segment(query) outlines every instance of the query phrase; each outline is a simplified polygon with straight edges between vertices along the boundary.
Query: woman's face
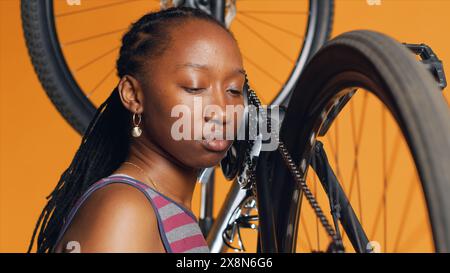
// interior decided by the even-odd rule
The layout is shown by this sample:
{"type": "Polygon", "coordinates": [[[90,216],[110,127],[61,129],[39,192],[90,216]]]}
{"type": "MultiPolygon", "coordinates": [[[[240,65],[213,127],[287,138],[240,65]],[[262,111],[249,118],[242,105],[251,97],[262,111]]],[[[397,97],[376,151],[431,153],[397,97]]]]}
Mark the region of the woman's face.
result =
{"type": "Polygon", "coordinates": [[[197,19],[193,19],[184,24],[180,24],[171,31],[171,42],[164,54],[154,60],[144,72],[144,79],[142,110],[144,136],[157,147],[185,166],[197,168],[201,168],[213,166],[219,163],[232,143],[233,137],[227,137],[225,132],[236,133],[241,120],[241,112],[233,112],[231,108],[242,110],[244,98],[242,93],[245,80],[242,58],[239,48],[235,41],[226,31],[211,23],[197,19]],[[179,140],[181,135],[188,139],[179,140]],[[215,134],[215,139],[210,135],[215,134]]]}

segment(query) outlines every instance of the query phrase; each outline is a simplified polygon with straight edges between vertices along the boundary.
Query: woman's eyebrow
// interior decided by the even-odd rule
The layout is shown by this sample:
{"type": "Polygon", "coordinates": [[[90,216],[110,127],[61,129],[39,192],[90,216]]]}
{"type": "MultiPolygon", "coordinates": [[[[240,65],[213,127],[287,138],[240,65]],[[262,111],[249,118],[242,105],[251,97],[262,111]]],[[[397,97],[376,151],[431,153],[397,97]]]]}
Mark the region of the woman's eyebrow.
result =
{"type": "MultiPolygon", "coordinates": [[[[193,68],[205,70],[209,70],[210,68],[211,67],[207,65],[194,63],[189,62],[187,63],[181,64],[177,64],[176,66],[176,70],[183,68],[193,68]]],[[[242,68],[236,68],[230,73],[233,74],[241,74],[245,76],[245,70],[242,68]]]]}

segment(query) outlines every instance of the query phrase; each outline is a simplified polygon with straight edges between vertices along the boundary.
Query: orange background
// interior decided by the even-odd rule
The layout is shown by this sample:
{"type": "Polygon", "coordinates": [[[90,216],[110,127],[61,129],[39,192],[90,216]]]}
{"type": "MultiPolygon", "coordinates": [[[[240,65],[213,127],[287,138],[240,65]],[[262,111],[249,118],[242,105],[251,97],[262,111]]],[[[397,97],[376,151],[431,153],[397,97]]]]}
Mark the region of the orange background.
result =
{"type": "MultiPolygon", "coordinates": [[[[20,15],[19,0],[0,0],[0,160],[0,252],[22,252],[26,251],[36,220],[46,201],[45,196],[53,189],[61,174],[67,167],[80,143],[80,137],[59,114],[42,89],[29,59],[23,36],[20,15]]],[[[353,29],[371,29],[383,32],[403,42],[414,43],[425,43],[431,46],[443,62],[448,75],[450,58],[449,42],[450,18],[447,14],[450,9],[450,0],[436,0],[382,0],[380,6],[369,6],[365,0],[336,0],[335,15],[332,37],[353,29]]],[[[254,88],[266,100],[269,95],[265,94],[265,82],[262,78],[254,88]]],[[[224,193],[231,183],[219,179],[216,188],[216,193],[224,193]]],[[[218,195],[214,209],[216,214],[223,199],[223,195],[218,195]]],[[[198,211],[198,186],[193,203],[194,212],[198,211]]],[[[254,72],[248,76],[255,78],[261,76],[254,72]]],[[[446,101],[450,102],[450,95],[445,90],[446,101]]]]}

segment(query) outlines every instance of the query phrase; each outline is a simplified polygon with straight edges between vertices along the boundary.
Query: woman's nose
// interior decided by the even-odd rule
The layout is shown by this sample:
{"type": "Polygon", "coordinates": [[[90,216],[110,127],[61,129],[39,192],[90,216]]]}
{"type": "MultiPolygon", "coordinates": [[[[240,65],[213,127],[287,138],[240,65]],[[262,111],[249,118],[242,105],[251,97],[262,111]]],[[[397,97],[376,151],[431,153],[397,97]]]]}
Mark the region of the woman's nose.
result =
{"type": "Polygon", "coordinates": [[[205,122],[212,123],[219,125],[224,125],[228,123],[229,122],[229,118],[227,118],[226,109],[221,107],[217,105],[211,109],[215,109],[211,111],[206,111],[204,118],[205,122]]]}
{"type": "Polygon", "coordinates": [[[205,107],[207,107],[205,115],[205,122],[213,122],[219,125],[224,125],[230,122],[230,118],[226,111],[227,107],[227,103],[226,92],[219,88],[213,91],[217,92],[212,92],[211,97],[209,101],[209,105],[205,107]]]}

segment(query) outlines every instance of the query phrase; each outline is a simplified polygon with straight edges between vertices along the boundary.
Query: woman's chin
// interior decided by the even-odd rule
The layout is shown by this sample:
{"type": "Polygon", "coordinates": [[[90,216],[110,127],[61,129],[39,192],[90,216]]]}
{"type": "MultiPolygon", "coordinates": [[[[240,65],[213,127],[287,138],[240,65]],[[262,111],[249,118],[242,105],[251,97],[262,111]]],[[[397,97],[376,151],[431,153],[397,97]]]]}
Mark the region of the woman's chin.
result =
{"type": "Polygon", "coordinates": [[[227,151],[230,147],[232,145],[232,141],[222,141],[218,142],[216,141],[212,142],[198,141],[195,146],[191,146],[192,148],[189,154],[179,155],[180,160],[187,166],[195,168],[206,168],[213,167],[219,165],[221,161],[225,156],[227,151]]]}
{"type": "Polygon", "coordinates": [[[226,151],[226,150],[221,153],[207,153],[200,156],[199,157],[197,163],[196,161],[197,168],[207,168],[216,166],[220,164],[221,160],[225,157],[226,151]]]}
{"type": "Polygon", "coordinates": [[[214,154],[220,154],[223,156],[229,148],[231,146],[232,142],[231,140],[226,140],[213,139],[209,140],[202,140],[200,141],[200,145],[202,146],[205,151],[214,154]]]}

